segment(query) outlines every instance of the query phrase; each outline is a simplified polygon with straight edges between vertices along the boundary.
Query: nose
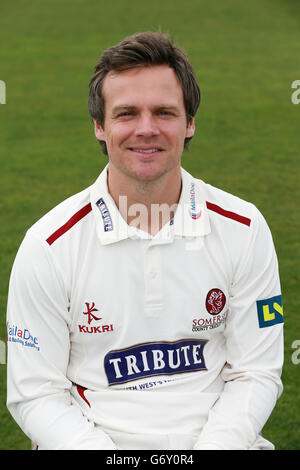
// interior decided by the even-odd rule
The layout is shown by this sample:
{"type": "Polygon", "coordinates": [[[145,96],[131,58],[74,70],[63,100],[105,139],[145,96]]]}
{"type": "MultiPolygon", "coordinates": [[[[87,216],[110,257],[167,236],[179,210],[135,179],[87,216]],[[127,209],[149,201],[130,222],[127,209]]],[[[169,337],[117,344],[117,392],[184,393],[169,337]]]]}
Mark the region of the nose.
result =
{"type": "Polygon", "coordinates": [[[154,136],[159,134],[159,130],[154,116],[153,116],[149,114],[145,115],[142,115],[139,117],[135,131],[135,135],[138,136],[142,136],[147,137],[154,136]]]}

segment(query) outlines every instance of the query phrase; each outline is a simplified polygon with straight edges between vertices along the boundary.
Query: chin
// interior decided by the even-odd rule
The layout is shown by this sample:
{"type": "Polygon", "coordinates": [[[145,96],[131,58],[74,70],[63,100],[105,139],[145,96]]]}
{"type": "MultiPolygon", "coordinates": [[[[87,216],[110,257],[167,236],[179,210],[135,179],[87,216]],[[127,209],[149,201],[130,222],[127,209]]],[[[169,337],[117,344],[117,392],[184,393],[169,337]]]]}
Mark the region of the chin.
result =
{"type": "Polygon", "coordinates": [[[131,174],[137,180],[145,182],[149,182],[158,180],[164,175],[168,172],[168,169],[151,169],[149,168],[141,170],[137,170],[131,174]]]}

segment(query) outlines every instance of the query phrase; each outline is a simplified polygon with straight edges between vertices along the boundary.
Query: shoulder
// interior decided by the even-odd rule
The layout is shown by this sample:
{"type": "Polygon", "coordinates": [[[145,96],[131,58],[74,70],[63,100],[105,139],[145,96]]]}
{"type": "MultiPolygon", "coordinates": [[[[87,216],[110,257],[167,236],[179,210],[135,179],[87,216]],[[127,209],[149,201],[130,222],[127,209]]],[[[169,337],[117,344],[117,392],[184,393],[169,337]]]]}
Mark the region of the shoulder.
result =
{"type": "Polygon", "coordinates": [[[82,191],[66,199],[52,209],[42,217],[27,231],[27,235],[32,235],[33,237],[45,242],[49,245],[51,245],[70,231],[77,225],[79,226],[81,221],[87,220],[87,216],[92,210],[90,200],[90,194],[91,186],[82,191]]]}
{"type": "Polygon", "coordinates": [[[258,218],[260,218],[261,214],[257,207],[252,203],[241,198],[235,195],[215,187],[210,184],[206,183],[201,180],[197,180],[197,181],[201,187],[205,200],[206,206],[209,212],[210,220],[220,225],[236,229],[238,228],[251,230],[256,226],[258,218]]]}
{"type": "Polygon", "coordinates": [[[227,192],[201,180],[197,179],[207,211],[212,233],[227,246],[233,247],[234,251],[238,251],[239,247],[243,250],[254,243],[261,243],[266,239],[269,243],[272,237],[268,224],[264,216],[258,208],[253,203],[243,199],[231,193],[227,192]]]}
{"type": "Polygon", "coordinates": [[[38,282],[38,285],[49,286],[58,282],[57,286],[70,286],[72,277],[72,262],[79,253],[84,253],[84,250],[80,250],[80,247],[85,246],[86,238],[86,234],[90,232],[94,219],[91,215],[90,191],[89,187],[63,201],[52,209],[42,217],[28,229],[18,249],[13,265],[11,278],[18,282],[38,282]]]}
{"type": "Polygon", "coordinates": [[[230,193],[198,180],[201,186],[209,218],[211,229],[211,243],[212,249],[219,247],[220,251],[227,254],[230,258],[235,275],[242,272],[247,272],[247,266],[250,267],[255,260],[256,265],[262,263],[267,259],[272,259],[274,252],[274,247],[272,235],[268,225],[264,217],[258,208],[252,203],[230,193]]]}

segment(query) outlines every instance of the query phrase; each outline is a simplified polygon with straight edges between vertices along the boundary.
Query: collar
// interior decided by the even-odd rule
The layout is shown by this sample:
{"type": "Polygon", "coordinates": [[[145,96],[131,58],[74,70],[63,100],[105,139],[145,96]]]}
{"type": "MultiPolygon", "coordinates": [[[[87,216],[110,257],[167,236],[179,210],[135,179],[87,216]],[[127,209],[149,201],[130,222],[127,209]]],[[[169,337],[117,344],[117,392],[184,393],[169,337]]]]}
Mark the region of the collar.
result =
{"type": "MultiPolygon", "coordinates": [[[[209,234],[211,230],[205,201],[203,183],[200,179],[196,179],[181,167],[182,185],[181,196],[173,219],[168,223],[154,236],[136,228],[128,225],[121,215],[113,199],[108,190],[107,181],[107,177],[108,163],[95,182],[91,187],[90,200],[92,206],[92,210],[96,221],[96,230],[102,244],[108,244],[117,242],[128,238],[139,239],[147,239],[157,244],[170,243],[176,238],[189,237],[200,237],[209,234]]],[[[126,198],[124,197],[121,202],[126,204],[126,198]]]]}

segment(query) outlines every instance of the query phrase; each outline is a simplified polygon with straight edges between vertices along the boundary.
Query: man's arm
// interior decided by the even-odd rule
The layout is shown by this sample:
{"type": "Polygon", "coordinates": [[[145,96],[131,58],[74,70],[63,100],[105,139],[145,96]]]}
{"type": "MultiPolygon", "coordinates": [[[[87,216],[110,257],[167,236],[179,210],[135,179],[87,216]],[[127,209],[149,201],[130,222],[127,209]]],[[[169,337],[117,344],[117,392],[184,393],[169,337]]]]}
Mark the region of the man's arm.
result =
{"type": "Polygon", "coordinates": [[[202,431],[194,449],[247,449],[251,448],[269,417],[282,391],[282,384],[280,379],[283,361],[283,316],[280,285],[277,259],[271,234],[265,221],[259,212],[253,222],[253,231],[248,244],[245,248],[245,254],[235,272],[235,278],[231,288],[228,317],[226,322],[225,335],[227,350],[227,363],[222,372],[222,376],[225,381],[225,388],[217,402],[210,411],[208,420],[202,431]]]}
{"type": "Polygon", "coordinates": [[[82,413],[79,406],[71,399],[70,391],[72,384],[66,376],[70,351],[69,326],[71,321],[68,309],[68,295],[63,278],[53,260],[47,246],[33,236],[27,234],[17,254],[10,279],[7,316],[8,340],[7,405],[10,412],[25,434],[42,449],[115,449],[116,447],[109,436],[87,419],[82,413]]]}

